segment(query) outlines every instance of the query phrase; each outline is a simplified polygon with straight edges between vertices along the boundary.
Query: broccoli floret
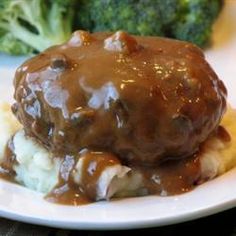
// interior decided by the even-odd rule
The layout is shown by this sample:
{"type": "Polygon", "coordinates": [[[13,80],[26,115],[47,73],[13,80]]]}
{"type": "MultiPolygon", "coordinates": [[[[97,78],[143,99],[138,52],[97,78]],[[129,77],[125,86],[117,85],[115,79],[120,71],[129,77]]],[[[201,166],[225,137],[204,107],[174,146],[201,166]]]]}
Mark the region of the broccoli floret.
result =
{"type": "Polygon", "coordinates": [[[0,50],[8,53],[17,55],[20,54],[28,54],[34,51],[38,52],[43,50],[52,45],[62,43],[70,37],[72,29],[73,7],[73,1],[69,0],[0,0],[0,50]]]}
{"type": "Polygon", "coordinates": [[[173,37],[183,40],[191,41],[195,43],[200,46],[203,46],[207,44],[211,34],[212,29],[212,25],[214,21],[218,15],[222,6],[223,2],[222,0],[181,0],[181,12],[178,17],[178,21],[174,24],[171,32],[173,37]]]}
{"type": "Polygon", "coordinates": [[[84,0],[80,2],[80,7],[78,15],[79,19],[78,20],[79,26],[85,29],[89,29],[93,31],[101,31],[108,30],[113,31],[118,30],[125,30],[130,33],[144,35],[162,35],[163,33],[161,21],[162,21],[166,24],[168,24],[174,20],[178,9],[178,0],[165,0],[167,1],[159,0],[121,0],[123,1],[115,0],[84,0]],[[165,8],[168,8],[168,14],[163,15],[165,8]]]}
{"type": "Polygon", "coordinates": [[[222,5],[222,0],[140,0],[80,0],[80,9],[78,15],[78,27],[92,31],[108,31],[125,30],[132,34],[143,35],[154,35],[170,37],[190,41],[200,46],[204,46],[208,42],[212,25],[220,10],[222,5]]]}

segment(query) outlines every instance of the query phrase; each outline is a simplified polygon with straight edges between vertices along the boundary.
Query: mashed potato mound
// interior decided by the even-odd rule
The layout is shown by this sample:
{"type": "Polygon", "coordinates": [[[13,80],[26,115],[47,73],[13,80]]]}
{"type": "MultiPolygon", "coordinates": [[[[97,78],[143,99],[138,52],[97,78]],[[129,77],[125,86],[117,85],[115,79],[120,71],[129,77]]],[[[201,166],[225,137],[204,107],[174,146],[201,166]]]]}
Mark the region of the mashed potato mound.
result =
{"type": "MultiPolygon", "coordinates": [[[[5,103],[0,103],[0,162],[3,157],[4,149],[7,142],[14,134],[16,134],[13,139],[17,163],[14,167],[16,174],[16,181],[29,188],[41,192],[46,193],[50,192],[57,183],[60,166],[60,159],[52,158],[51,154],[43,147],[35,142],[33,139],[25,137],[24,132],[21,126],[11,112],[10,105],[5,103]]],[[[205,150],[201,156],[200,162],[201,164],[201,176],[200,183],[213,178],[224,173],[230,169],[236,166],[236,110],[229,107],[223,119],[221,124],[229,133],[231,137],[231,142],[224,142],[218,138],[214,137],[208,139],[205,145],[205,150]]],[[[124,194],[127,190],[130,190],[130,185],[135,186],[134,180],[128,180],[121,172],[120,166],[117,170],[117,176],[121,176],[124,177],[123,181],[117,181],[117,178],[114,179],[113,184],[109,190],[112,195],[117,193],[122,196],[122,191],[124,194]]],[[[136,177],[135,182],[141,183],[141,179],[136,177]]],[[[100,199],[106,198],[106,197],[104,192],[99,198],[100,199]]],[[[104,187],[98,186],[98,193],[104,187]]],[[[127,172],[127,167],[123,166],[125,172],[127,172]]],[[[75,177],[75,183],[78,177],[79,173],[75,177]]],[[[105,183],[107,188],[109,183],[105,183]]],[[[113,172],[111,176],[115,176],[113,172]]],[[[104,182],[103,179],[100,184],[104,182]]]]}

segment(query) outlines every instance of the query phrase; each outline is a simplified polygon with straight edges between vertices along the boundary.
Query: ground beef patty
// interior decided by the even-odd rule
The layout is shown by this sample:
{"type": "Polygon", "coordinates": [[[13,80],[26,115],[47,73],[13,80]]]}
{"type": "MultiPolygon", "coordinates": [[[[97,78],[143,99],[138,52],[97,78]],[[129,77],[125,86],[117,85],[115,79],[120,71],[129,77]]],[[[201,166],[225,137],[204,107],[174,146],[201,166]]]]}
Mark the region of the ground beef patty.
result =
{"type": "Polygon", "coordinates": [[[200,49],[190,43],[156,37],[134,37],[124,32],[91,34],[83,31],[77,31],[68,42],[62,45],[52,47],[24,63],[17,71],[15,78],[15,98],[16,102],[13,106],[13,110],[19,121],[23,124],[26,134],[35,138],[46,147],[58,155],[75,154],[84,149],[109,152],[115,154],[125,163],[138,163],[143,165],[155,164],[171,158],[180,158],[192,155],[198,150],[199,146],[218,126],[226,107],[226,90],[223,84],[205,60],[204,56],[200,49]]]}

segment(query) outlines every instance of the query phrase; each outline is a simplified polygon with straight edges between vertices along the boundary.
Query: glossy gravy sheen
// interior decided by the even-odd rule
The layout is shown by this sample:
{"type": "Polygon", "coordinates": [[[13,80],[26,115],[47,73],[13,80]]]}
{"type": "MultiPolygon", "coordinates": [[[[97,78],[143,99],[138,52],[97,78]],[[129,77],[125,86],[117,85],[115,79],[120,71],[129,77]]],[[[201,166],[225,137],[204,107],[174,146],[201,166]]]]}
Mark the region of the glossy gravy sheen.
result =
{"type": "Polygon", "coordinates": [[[107,167],[115,165],[121,162],[113,155],[107,153],[97,152],[86,152],[76,158],[72,156],[66,156],[63,161],[61,165],[59,177],[59,181],[56,187],[45,198],[50,201],[68,205],[79,205],[95,201],[96,199],[96,195],[97,183],[102,173],[107,167]],[[79,185],[74,183],[74,181],[72,178],[73,172],[75,165],[75,160],[78,160],[78,158],[83,158],[83,163],[81,171],[81,179],[79,185]]]}

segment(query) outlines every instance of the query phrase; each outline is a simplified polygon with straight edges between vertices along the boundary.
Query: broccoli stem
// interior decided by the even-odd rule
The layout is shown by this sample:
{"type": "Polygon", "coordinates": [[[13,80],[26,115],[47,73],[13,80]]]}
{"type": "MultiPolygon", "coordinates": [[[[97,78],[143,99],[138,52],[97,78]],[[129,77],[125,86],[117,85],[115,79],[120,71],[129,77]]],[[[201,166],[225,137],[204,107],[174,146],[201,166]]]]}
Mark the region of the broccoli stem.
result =
{"type": "Polygon", "coordinates": [[[11,32],[14,37],[22,41],[28,45],[32,47],[38,51],[41,51],[48,47],[52,45],[52,44],[51,40],[48,40],[48,38],[40,36],[30,32],[30,31],[22,26],[17,22],[13,22],[15,23],[11,23],[11,32]]]}
{"type": "Polygon", "coordinates": [[[5,40],[11,39],[11,46],[9,50],[10,53],[14,53],[14,50],[18,54],[20,50],[18,50],[22,41],[22,51],[26,52],[25,48],[31,48],[31,50],[40,52],[53,45],[62,43],[67,40],[70,36],[72,28],[72,23],[74,10],[72,6],[74,5],[74,0],[25,0],[6,0],[3,5],[1,0],[0,1],[0,29],[2,33],[1,38],[5,40]],[[8,36],[3,38],[2,37],[8,35],[8,36]]]}

